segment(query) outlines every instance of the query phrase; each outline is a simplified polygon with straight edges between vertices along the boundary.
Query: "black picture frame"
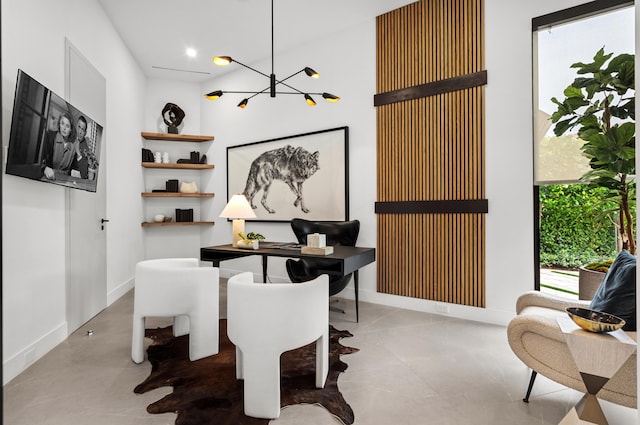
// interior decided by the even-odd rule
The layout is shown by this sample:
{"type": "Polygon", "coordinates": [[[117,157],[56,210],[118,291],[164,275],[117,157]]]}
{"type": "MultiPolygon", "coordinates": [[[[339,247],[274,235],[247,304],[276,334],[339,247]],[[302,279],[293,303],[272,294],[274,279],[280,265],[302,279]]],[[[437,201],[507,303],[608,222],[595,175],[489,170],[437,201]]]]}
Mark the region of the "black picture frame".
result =
{"type": "Polygon", "coordinates": [[[345,221],[349,219],[349,169],[348,146],[349,132],[347,126],[334,128],[227,147],[227,200],[234,194],[241,193],[245,194],[254,208],[256,218],[246,220],[269,222],[287,222],[296,217],[317,221],[345,221]],[[301,190],[301,202],[296,192],[299,186],[301,190]],[[263,200],[267,186],[268,191],[264,205],[263,200]],[[285,181],[290,180],[291,186],[285,181]]]}

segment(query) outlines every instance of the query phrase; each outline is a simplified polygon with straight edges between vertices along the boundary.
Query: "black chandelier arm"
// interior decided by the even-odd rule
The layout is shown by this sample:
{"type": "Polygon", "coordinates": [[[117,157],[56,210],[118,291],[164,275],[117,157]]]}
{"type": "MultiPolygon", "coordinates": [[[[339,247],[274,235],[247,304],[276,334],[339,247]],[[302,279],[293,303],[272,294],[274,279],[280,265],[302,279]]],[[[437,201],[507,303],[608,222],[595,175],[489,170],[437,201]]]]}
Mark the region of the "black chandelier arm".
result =
{"type": "MultiPolygon", "coordinates": [[[[231,91],[223,90],[222,92],[226,94],[228,93],[235,94],[252,94],[251,98],[252,97],[259,94],[269,94],[268,89],[269,91],[269,87],[268,87],[261,91],[231,91]]],[[[312,92],[306,93],[298,91],[292,92],[281,92],[279,91],[275,93],[278,94],[287,94],[298,95],[302,94],[303,95],[305,94],[322,96],[324,94],[322,93],[316,92],[312,92]]]]}
{"type": "MultiPolygon", "coordinates": [[[[305,93],[283,82],[287,80],[300,73],[304,71],[304,69],[301,70],[287,77],[282,80],[276,80],[275,83],[276,85],[281,84],[289,88],[298,92],[298,94],[303,94],[305,93]]],[[[232,61],[242,66],[255,72],[268,78],[271,78],[271,76],[266,74],[240,62],[235,59],[232,61]]],[[[266,90],[270,89],[270,87],[268,87],[264,90],[266,90]]]]}
{"type": "Polygon", "coordinates": [[[276,80],[276,85],[281,84],[293,90],[294,90],[300,94],[305,94],[305,93],[283,82],[304,71],[304,69],[301,70],[281,80],[276,80]]]}
{"type": "Polygon", "coordinates": [[[234,58],[232,61],[242,66],[255,72],[268,78],[270,78],[270,76],[269,75],[262,72],[253,68],[238,61],[234,58]]]}

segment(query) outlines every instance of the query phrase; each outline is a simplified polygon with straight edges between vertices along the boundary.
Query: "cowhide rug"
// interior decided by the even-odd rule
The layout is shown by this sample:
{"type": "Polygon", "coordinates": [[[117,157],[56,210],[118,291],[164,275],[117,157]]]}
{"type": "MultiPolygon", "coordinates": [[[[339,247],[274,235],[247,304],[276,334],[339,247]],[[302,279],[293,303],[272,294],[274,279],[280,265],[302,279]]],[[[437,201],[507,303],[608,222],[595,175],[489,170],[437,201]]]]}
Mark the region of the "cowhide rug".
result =
{"type": "MultiPolygon", "coordinates": [[[[226,320],[220,320],[220,350],[218,354],[193,362],[188,359],[188,336],[173,337],[171,327],[146,330],[146,336],[154,340],[147,352],[152,366],[151,375],[134,389],[134,393],[142,393],[165,386],[173,386],[173,392],[148,406],[147,411],[153,414],[172,412],[178,413],[175,425],[267,425],[269,420],[246,417],[243,412],[243,382],[235,379],[235,346],[227,339],[226,320]]],[[[341,355],[354,353],[359,349],[342,346],[339,342],[341,338],[354,336],[347,331],[338,331],[330,325],[330,369],[324,389],[315,389],[315,343],[284,353],[281,358],[281,407],[297,404],[320,404],[345,424],[353,424],[355,415],[338,389],[337,382],[339,374],[347,369],[347,365],[339,359],[341,355]]]]}

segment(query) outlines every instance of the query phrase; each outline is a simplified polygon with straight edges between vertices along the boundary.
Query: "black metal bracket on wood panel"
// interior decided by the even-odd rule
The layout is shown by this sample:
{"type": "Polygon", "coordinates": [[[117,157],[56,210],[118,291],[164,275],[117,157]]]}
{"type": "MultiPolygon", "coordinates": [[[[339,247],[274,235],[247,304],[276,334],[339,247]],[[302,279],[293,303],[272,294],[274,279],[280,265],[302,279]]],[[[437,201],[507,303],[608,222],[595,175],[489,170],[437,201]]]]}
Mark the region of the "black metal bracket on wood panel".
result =
{"type": "Polygon", "coordinates": [[[416,99],[480,86],[487,84],[487,70],[477,72],[468,74],[410,87],[382,93],[374,95],[374,106],[381,106],[393,103],[416,99]]]}
{"type": "Polygon", "coordinates": [[[488,213],[488,199],[478,199],[476,200],[443,200],[421,201],[407,201],[375,202],[375,214],[448,214],[455,213],[478,214],[484,214],[488,213]]]}

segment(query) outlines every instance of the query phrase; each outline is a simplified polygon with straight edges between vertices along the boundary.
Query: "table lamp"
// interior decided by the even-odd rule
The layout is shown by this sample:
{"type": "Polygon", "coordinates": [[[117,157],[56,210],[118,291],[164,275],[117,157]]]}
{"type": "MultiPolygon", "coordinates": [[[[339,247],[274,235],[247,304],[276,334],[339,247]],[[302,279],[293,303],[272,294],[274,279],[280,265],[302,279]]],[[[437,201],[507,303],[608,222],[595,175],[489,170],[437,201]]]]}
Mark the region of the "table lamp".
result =
{"type": "Polygon", "coordinates": [[[232,243],[232,247],[237,247],[237,242],[241,239],[238,233],[244,233],[245,229],[245,224],[244,219],[249,218],[257,218],[251,206],[246,198],[244,194],[234,194],[226,206],[221,213],[219,217],[231,219],[233,220],[232,229],[233,234],[232,243]]]}

